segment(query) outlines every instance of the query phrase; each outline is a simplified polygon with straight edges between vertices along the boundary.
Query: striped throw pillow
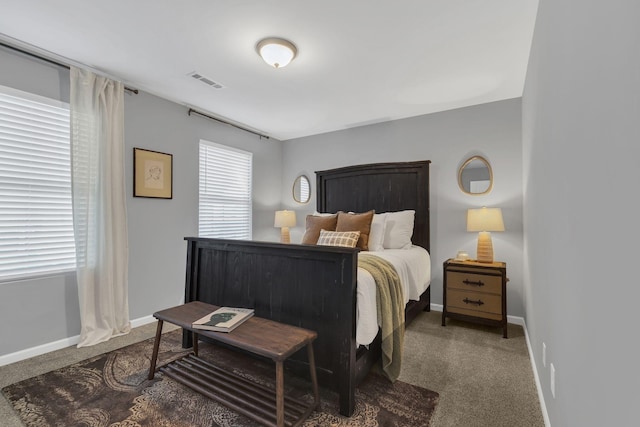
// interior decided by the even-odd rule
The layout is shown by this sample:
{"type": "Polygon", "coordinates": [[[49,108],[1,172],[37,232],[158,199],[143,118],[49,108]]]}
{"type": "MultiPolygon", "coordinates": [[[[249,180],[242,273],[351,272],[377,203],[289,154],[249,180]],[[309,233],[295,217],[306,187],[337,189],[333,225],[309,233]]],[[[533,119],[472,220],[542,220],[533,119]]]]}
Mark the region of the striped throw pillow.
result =
{"type": "Polygon", "coordinates": [[[360,232],[356,231],[338,232],[321,229],[319,237],[316,245],[330,246],[347,247],[354,248],[356,245],[360,236],[360,232]]]}

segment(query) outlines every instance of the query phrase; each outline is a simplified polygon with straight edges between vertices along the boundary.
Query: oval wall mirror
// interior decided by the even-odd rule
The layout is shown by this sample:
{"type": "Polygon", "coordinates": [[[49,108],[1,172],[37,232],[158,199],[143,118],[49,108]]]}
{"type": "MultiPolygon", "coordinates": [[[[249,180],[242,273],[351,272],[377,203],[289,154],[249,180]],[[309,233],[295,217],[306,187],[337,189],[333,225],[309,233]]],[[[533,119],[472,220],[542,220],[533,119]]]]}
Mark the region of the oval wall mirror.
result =
{"type": "Polygon", "coordinates": [[[493,184],[493,176],[491,167],[488,161],[484,158],[480,156],[473,156],[465,161],[458,171],[458,183],[460,188],[464,193],[472,195],[481,195],[489,193],[491,191],[493,184]]]}
{"type": "Polygon", "coordinates": [[[308,203],[310,199],[310,182],[308,178],[304,175],[299,175],[295,180],[293,186],[293,197],[296,202],[301,203],[308,203]]]}

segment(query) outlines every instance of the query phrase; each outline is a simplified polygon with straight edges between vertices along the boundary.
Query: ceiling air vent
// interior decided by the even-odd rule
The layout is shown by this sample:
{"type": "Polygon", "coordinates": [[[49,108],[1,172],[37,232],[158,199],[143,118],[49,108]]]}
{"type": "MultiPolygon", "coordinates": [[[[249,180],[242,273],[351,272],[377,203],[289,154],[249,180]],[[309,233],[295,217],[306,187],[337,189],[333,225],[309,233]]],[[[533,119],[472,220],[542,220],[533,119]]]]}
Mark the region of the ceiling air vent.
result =
{"type": "Polygon", "coordinates": [[[225,88],[225,86],[218,82],[216,82],[196,72],[193,72],[188,74],[190,76],[195,79],[200,81],[216,89],[221,89],[225,88]]]}

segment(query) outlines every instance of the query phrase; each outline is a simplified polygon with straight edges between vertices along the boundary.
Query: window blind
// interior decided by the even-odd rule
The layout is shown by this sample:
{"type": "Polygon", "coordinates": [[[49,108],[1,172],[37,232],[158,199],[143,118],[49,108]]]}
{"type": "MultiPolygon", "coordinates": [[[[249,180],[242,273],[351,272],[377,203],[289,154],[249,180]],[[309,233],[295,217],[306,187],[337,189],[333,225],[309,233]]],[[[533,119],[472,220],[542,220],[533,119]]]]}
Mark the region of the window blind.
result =
{"type": "Polygon", "coordinates": [[[250,240],[252,235],[252,153],[201,140],[200,144],[199,165],[199,236],[221,238],[250,240]]]}
{"type": "Polygon", "coordinates": [[[75,269],[75,249],[72,212],[70,161],[70,114],[68,104],[9,88],[0,86],[0,280],[19,278],[71,270],[75,269]]]}

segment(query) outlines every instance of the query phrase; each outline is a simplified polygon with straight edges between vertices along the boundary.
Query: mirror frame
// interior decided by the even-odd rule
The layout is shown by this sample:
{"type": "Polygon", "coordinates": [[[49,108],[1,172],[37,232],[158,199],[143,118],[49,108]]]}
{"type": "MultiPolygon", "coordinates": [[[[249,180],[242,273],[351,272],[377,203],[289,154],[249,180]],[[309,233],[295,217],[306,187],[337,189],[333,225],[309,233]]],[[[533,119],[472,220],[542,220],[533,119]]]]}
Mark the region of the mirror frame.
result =
{"type": "Polygon", "coordinates": [[[466,194],[474,196],[485,195],[491,191],[493,187],[494,180],[491,166],[487,159],[478,155],[476,155],[469,158],[459,167],[458,172],[458,184],[461,191],[466,194]],[[483,192],[479,193],[473,193],[465,189],[462,180],[462,173],[466,166],[468,166],[473,160],[478,160],[484,163],[488,170],[489,174],[489,185],[487,189],[483,192]]]}
{"type": "Polygon", "coordinates": [[[298,203],[302,204],[306,204],[310,202],[311,196],[311,183],[309,179],[306,175],[302,174],[295,178],[292,188],[292,196],[294,200],[298,203]],[[309,190],[309,195],[307,201],[299,200],[296,194],[296,184],[303,179],[306,180],[308,184],[309,190]]]}

